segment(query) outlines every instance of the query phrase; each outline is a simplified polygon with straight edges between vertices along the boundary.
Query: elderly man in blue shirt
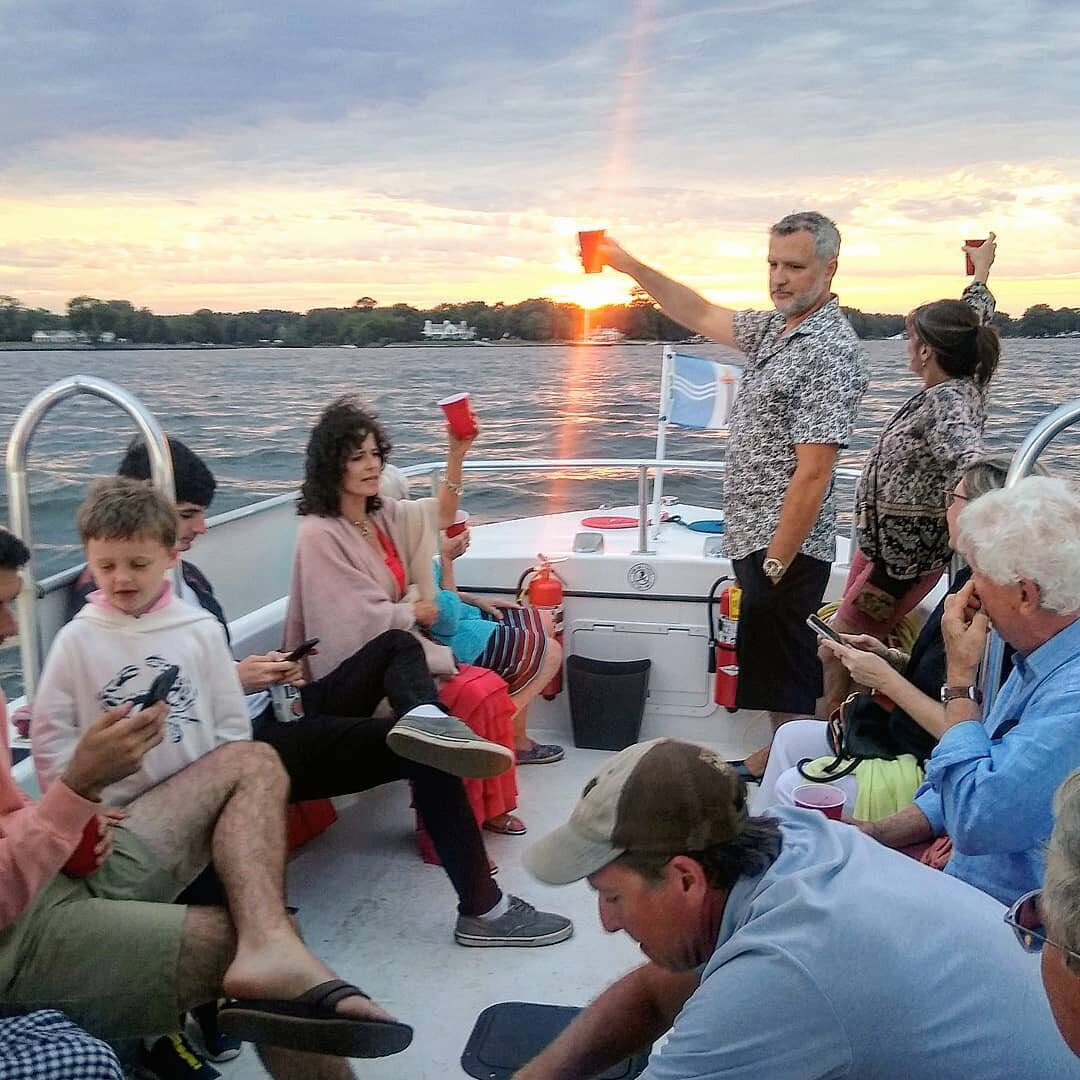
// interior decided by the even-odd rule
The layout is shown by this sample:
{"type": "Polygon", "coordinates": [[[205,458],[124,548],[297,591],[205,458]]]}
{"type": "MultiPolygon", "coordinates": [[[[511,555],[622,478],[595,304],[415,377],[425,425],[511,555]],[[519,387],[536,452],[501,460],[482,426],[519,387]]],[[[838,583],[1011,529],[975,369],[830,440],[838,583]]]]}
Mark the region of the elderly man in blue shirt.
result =
{"type": "Polygon", "coordinates": [[[940,739],[927,765],[925,781],[911,807],[878,821],[857,824],[886,846],[900,848],[947,834],[953,845],[946,871],[1008,904],[1041,884],[1045,867],[1044,849],[1052,828],[1052,796],[1057,787],[1080,762],[1080,492],[1063,479],[1030,476],[1011,488],[989,493],[960,514],[958,549],[974,570],[970,582],[947,601],[942,626],[947,655],[944,718],[931,733],[940,739]],[[976,677],[990,625],[1016,649],[1013,671],[986,716],[981,717],[976,677]]]}

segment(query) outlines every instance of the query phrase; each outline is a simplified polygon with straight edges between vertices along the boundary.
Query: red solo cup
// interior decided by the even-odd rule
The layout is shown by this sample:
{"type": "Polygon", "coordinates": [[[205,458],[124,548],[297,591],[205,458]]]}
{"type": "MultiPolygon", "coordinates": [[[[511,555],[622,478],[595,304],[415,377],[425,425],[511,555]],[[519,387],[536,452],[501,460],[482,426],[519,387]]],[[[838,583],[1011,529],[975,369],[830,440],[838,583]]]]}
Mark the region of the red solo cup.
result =
{"type": "Polygon", "coordinates": [[[464,532],[470,519],[470,515],[467,511],[458,509],[454,521],[445,531],[448,538],[452,538],[457,536],[464,532]]]}
{"type": "Polygon", "coordinates": [[[598,248],[605,235],[605,230],[580,231],[578,235],[581,259],[585,274],[601,273],[603,265],[598,256],[598,248]]]}
{"type": "Polygon", "coordinates": [[[834,820],[841,820],[846,798],[844,791],[834,785],[826,784],[809,784],[796,787],[792,794],[794,805],[798,807],[817,810],[834,820]]]}
{"type": "MultiPolygon", "coordinates": [[[[974,273],[974,265],[969,254],[965,252],[965,273],[970,276],[974,273]]],[[[985,242],[985,238],[981,239],[969,239],[965,241],[965,246],[974,248],[981,247],[985,242]]]]}
{"type": "Polygon", "coordinates": [[[470,438],[476,435],[478,430],[475,422],[475,418],[472,412],[468,393],[460,393],[446,398],[438,402],[439,407],[443,410],[449,425],[454,435],[460,439],[470,438]]]}
{"type": "Polygon", "coordinates": [[[63,868],[65,873],[71,877],[85,877],[94,872],[96,865],[94,850],[101,839],[101,835],[99,819],[95,816],[89,820],[84,828],[82,837],[78,845],[63,868]]]}

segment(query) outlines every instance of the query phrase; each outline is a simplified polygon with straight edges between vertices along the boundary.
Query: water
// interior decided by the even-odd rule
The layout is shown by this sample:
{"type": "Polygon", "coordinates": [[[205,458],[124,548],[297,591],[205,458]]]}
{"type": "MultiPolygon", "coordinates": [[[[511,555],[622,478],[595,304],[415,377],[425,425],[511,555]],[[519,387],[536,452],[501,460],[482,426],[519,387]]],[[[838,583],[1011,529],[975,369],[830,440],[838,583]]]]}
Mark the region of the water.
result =
{"type": "MultiPolygon", "coordinates": [[[[0,406],[0,442],[6,445],[15,417],[34,395],[58,378],[78,373],[102,377],[133,391],[156,416],[165,431],[180,437],[208,459],[220,483],[213,509],[218,512],[295,489],[302,471],[304,443],[318,412],[333,396],[355,390],[375,405],[391,432],[394,462],[403,465],[438,459],[445,450],[437,399],[468,389],[484,429],[473,454],[487,458],[636,457],[654,453],[661,346],[601,347],[435,347],[367,349],[290,349],[0,352],[5,387],[0,406]]],[[[90,477],[111,473],[132,432],[118,412],[107,404],[81,395],[56,408],[32,442],[30,462],[37,571],[43,577],[80,559],[72,518],[90,477]]],[[[987,437],[989,446],[1012,451],[1038,420],[1077,394],[1080,381],[1080,339],[1010,339],[993,387],[987,437]]],[[[463,503],[479,521],[636,501],[636,473],[545,479],[529,474],[470,477],[463,503]]],[[[867,342],[872,376],[853,442],[841,463],[856,467],[887,418],[918,386],[906,367],[906,347],[903,341],[867,342]]],[[[667,457],[719,456],[718,434],[677,430],[669,433],[667,457]]],[[[720,480],[688,475],[665,481],[665,488],[686,500],[717,504],[720,480]]],[[[1080,478],[1077,434],[1067,433],[1045,462],[1080,478]]],[[[0,476],[0,521],[7,521],[6,480],[0,476]]],[[[694,346],[699,355],[722,357],[722,347],[694,346]]]]}

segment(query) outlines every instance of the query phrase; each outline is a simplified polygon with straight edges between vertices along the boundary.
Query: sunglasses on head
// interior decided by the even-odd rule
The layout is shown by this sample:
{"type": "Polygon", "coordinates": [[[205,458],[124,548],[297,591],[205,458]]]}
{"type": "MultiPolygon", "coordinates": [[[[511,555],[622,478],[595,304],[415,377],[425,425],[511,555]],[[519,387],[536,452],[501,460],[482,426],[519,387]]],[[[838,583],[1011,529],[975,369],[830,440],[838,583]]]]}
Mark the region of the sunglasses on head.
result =
{"type": "Polygon", "coordinates": [[[1011,927],[1022,948],[1029,953],[1039,953],[1045,944],[1050,944],[1080,963],[1080,954],[1058,944],[1047,937],[1040,907],[1041,890],[1034,890],[1022,896],[1009,908],[1004,917],[1004,921],[1011,927]]]}

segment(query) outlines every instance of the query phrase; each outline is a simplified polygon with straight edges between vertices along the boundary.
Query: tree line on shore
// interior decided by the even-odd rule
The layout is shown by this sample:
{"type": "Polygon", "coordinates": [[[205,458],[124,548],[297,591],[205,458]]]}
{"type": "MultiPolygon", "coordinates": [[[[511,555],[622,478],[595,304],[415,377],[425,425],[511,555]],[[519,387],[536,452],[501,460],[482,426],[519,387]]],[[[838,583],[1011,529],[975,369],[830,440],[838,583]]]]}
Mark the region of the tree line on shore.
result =
{"type": "MultiPolygon", "coordinates": [[[[400,303],[383,307],[366,295],[347,308],[315,308],[303,313],[271,309],[233,313],[200,309],[190,314],[159,315],[124,300],[103,300],[83,295],[69,300],[66,315],[25,307],[14,297],[0,295],[0,342],[30,341],[36,330],[69,330],[97,340],[102,333],[136,344],[178,345],[196,343],[222,345],[278,344],[288,346],[346,345],[363,346],[422,341],[425,320],[466,322],[481,340],[578,341],[588,332],[607,326],[634,340],[681,340],[692,333],[664,315],[644,293],[636,289],[629,303],[602,307],[586,312],[577,305],[539,298],[512,304],[479,302],[445,303],[426,310],[400,303]]],[[[1047,337],[1080,332],[1080,308],[1057,308],[1040,303],[1029,308],[1017,320],[999,311],[994,321],[1002,336],[1047,337]]],[[[845,312],[861,339],[880,339],[894,336],[904,331],[904,315],[868,313],[845,307],[845,312]]]]}

